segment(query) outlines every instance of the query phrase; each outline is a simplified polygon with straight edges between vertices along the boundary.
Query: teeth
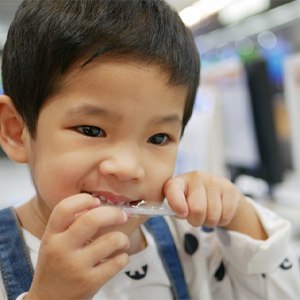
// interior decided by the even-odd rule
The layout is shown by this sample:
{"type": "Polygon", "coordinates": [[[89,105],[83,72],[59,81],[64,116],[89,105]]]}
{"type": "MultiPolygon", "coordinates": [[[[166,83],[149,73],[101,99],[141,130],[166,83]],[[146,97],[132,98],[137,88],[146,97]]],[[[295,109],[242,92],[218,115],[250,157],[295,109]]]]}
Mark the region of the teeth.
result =
{"type": "Polygon", "coordinates": [[[106,199],[107,203],[113,205],[114,205],[114,202],[108,199],[106,199]]]}
{"type": "MultiPolygon", "coordinates": [[[[92,193],[93,198],[94,197],[96,197],[100,200],[102,204],[111,205],[116,205],[116,203],[114,202],[102,195],[98,195],[94,193],[92,193]]],[[[124,202],[118,202],[117,205],[122,206],[129,206],[127,207],[131,206],[131,204],[127,202],[123,201],[124,202]]]]}

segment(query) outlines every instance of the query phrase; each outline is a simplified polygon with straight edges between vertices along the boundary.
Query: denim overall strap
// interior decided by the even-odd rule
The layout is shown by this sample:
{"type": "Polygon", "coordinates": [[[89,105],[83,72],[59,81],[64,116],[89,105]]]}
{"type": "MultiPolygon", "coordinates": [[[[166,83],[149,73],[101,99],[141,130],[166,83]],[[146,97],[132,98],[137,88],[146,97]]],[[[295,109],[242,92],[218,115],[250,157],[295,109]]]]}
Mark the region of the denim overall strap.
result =
{"type": "Polygon", "coordinates": [[[22,234],[20,226],[13,208],[7,208],[0,211],[0,268],[4,284],[7,294],[8,300],[14,300],[21,294],[29,290],[33,276],[33,270],[22,234]]]}
{"type": "Polygon", "coordinates": [[[189,295],[183,271],[177,251],[171,232],[167,223],[163,217],[155,217],[149,219],[145,224],[146,227],[153,236],[156,242],[161,257],[171,283],[171,285],[175,299],[180,300],[185,300],[189,299],[189,295]]]}

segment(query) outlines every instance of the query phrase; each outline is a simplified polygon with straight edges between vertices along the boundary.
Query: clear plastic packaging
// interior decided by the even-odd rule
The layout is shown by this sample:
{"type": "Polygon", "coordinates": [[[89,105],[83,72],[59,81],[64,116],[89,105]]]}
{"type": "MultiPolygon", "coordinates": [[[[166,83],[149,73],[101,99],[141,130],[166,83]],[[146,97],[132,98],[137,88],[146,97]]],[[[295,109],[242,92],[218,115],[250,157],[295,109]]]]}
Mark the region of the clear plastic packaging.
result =
{"type": "MultiPolygon", "coordinates": [[[[176,214],[169,206],[166,202],[160,203],[146,201],[142,200],[136,205],[128,206],[130,205],[113,205],[120,208],[125,211],[128,215],[132,216],[133,215],[154,216],[175,216],[176,214]]],[[[105,203],[104,205],[112,206],[111,205],[113,204],[109,204],[105,203]]]]}

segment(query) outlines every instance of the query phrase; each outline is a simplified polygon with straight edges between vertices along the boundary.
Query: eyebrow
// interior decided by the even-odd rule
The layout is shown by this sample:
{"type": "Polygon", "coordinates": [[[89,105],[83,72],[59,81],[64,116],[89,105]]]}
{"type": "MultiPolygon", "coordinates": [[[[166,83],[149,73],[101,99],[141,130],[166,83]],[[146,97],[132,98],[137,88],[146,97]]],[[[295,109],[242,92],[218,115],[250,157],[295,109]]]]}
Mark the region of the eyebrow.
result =
{"type": "Polygon", "coordinates": [[[175,114],[170,114],[170,115],[159,117],[155,117],[152,121],[152,122],[157,124],[170,123],[178,123],[181,127],[183,120],[182,122],[182,118],[179,115],[175,114]]]}
{"type": "MultiPolygon", "coordinates": [[[[70,117],[79,116],[108,116],[112,119],[116,119],[116,120],[121,118],[121,115],[120,115],[116,113],[107,111],[107,110],[95,105],[88,104],[84,104],[77,107],[72,108],[66,112],[66,116],[70,117]]],[[[171,115],[162,116],[158,116],[152,119],[151,122],[156,124],[173,123],[177,123],[181,126],[183,122],[181,117],[177,114],[169,114],[171,115]]]]}
{"type": "Polygon", "coordinates": [[[96,115],[94,116],[108,115],[109,113],[108,111],[98,106],[93,105],[89,104],[84,104],[77,107],[72,108],[66,112],[66,116],[73,117],[73,116],[96,115]]]}

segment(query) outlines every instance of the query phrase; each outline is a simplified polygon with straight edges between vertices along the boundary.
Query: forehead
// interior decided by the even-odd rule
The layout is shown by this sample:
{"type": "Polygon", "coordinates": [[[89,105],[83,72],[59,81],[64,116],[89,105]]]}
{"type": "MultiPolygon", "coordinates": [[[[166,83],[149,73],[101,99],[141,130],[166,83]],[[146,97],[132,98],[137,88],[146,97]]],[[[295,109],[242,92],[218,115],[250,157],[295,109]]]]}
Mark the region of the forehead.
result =
{"type": "Polygon", "coordinates": [[[105,56],[97,58],[86,64],[84,60],[79,61],[73,65],[66,74],[62,77],[58,86],[58,91],[64,90],[77,89],[81,86],[82,83],[87,84],[94,88],[106,87],[113,84],[122,88],[122,84],[125,84],[125,91],[127,86],[128,90],[133,87],[135,83],[139,82],[135,88],[138,88],[137,92],[143,89],[148,89],[149,94],[155,94],[155,92],[164,93],[162,92],[179,93],[184,98],[184,102],[186,102],[188,91],[188,85],[171,83],[170,74],[157,63],[147,63],[135,59],[120,57],[122,58],[110,57],[105,56]],[[116,83],[116,79],[120,79],[120,81],[116,83]],[[135,78],[137,82],[133,82],[135,78]]]}
{"type": "Polygon", "coordinates": [[[185,85],[171,84],[169,74],[163,71],[158,64],[146,64],[139,61],[131,60],[102,58],[98,58],[83,66],[81,61],[76,64],[64,75],[54,96],[49,98],[60,100],[66,106],[74,107],[70,111],[78,111],[78,107],[84,107],[92,113],[90,103],[97,103],[101,106],[100,110],[106,110],[108,109],[116,115],[126,110],[129,105],[132,113],[142,111],[142,107],[149,112],[157,113],[159,106],[162,111],[172,110],[179,114],[182,120],[186,101],[188,89],[185,85]]]}
{"type": "Polygon", "coordinates": [[[164,83],[171,86],[186,86],[187,89],[189,86],[188,84],[184,84],[180,82],[173,82],[172,75],[172,66],[167,67],[160,64],[155,59],[149,60],[140,58],[136,58],[129,55],[123,55],[117,56],[114,54],[105,54],[105,55],[91,59],[87,55],[85,58],[78,60],[69,67],[66,73],[62,76],[61,81],[63,84],[68,78],[72,78],[74,76],[79,75],[90,69],[94,68],[96,66],[101,68],[101,66],[121,66],[124,68],[132,69],[149,70],[156,70],[157,74],[164,78],[164,83]]]}

